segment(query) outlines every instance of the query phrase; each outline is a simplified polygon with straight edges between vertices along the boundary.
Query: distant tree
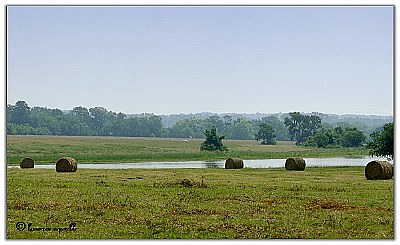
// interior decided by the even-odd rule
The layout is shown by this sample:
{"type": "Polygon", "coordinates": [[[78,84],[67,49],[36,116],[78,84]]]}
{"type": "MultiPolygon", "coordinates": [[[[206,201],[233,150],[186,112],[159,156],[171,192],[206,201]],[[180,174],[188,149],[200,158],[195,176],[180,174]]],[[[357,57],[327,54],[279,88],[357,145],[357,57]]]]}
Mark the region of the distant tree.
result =
{"type": "Polygon", "coordinates": [[[50,135],[51,133],[48,129],[44,127],[40,127],[36,128],[32,127],[27,124],[15,124],[7,123],[7,134],[10,135],[50,135]]]}
{"type": "Polygon", "coordinates": [[[84,107],[78,106],[80,107],[75,107],[69,112],[69,116],[70,115],[79,119],[80,122],[85,124],[88,126],[90,126],[91,122],[91,117],[88,109],[84,107]]]}
{"type": "Polygon", "coordinates": [[[224,125],[225,128],[230,126],[232,123],[232,116],[228,115],[224,115],[223,117],[223,121],[224,125]]]}
{"type": "Polygon", "coordinates": [[[364,133],[356,128],[346,128],[343,133],[341,139],[341,145],[344,147],[357,147],[362,145],[366,139],[364,133]]]}
{"type": "Polygon", "coordinates": [[[157,137],[161,136],[162,126],[161,117],[155,115],[151,115],[153,116],[140,118],[141,130],[141,136],[148,137],[152,136],[153,137],[157,136],[157,137]]]}
{"type": "Polygon", "coordinates": [[[224,122],[219,116],[214,115],[209,117],[204,120],[205,126],[206,124],[208,128],[209,127],[215,126],[219,129],[217,130],[223,131],[225,127],[224,122]]]}
{"type": "Polygon", "coordinates": [[[217,127],[215,126],[210,130],[206,129],[204,135],[206,136],[206,140],[201,144],[200,150],[215,151],[227,151],[227,147],[223,145],[222,140],[226,137],[224,136],[218,136],[217,133],[217,127]]]}
{"type": "Polygon", "coordinates": [[[299,112],[291,112],[288,117],[284,119],[284,125],[288,128],[288,132],[291,137],[291,141],[296,140],[296,144],[300,144],[307,140],[309,137],[314,135],[321,126],[321,120],[318,116],[310,115],[303,115],[299,112]]]}
{"type": "Polygon", "coordinates": [[[365,141],[366,137],[365,137],[364,133],[356,128],[346,128],[344,131],[341,127],[332,128],[327,130],[323,129],[319,131],[313,136],[303,143],[304,146],[310,146],[322,148],[328,147],[358,147],[362,145],[365,141]]]}
{"type": "Polygon", "coordinates": [[[20,101],[16,102],[15,106],[11,105],[7,106],[7,113],[8,119],[7,117],[7,122],[15,124],[29,124],[30,117],[31,113],[31,110],[28,105],[25,101],[20,101]]]}
{"type": "Polygon", "coordinates": [[[291,117],[286,117],[284,120],[284,124],[287,128],[288,126],[288,134],[290,135],[291,139],[291,141],[295,140],[300,134],[300,124],[302,120],[302,115],[298,112],[292,112],[288,114],[291,117]]]}
{"type": "Polygon", "coordinates": [[[93,107],[95,108],[90,108],[89,111],[91,118],[91,125],[94,130],[96,136],[97,135],[109,135],[109,133],[104,126],[109,119],[113,116],[112,112],[106,111],[108,110],[102,107],[93,107]]]}
{"type": "MultiPolygon", "coordinates": [[[[290,138],[288,134],[288,130],[285,127],[284,123],[278,117],[274,116],[267,116],[262,118],[261,117],[261,122],[264,123],[271,125],[275,131],[276,136],[276,140],[285,141],[290,140],[290,138]]],[[[257,120],[256,125],[259,125],[260,120],[257,120]]]]}
{"type": "Polygon", "coordinates": [[[204,120],[192,118],[188,119],[184,119],[176,122],[172,127],[167,129],[167,135],[168,137],[179,138],[201,138],[204,136],[204,132],[206,128],[204,120]]]}
{"type": "Polygon", "coordinates": [[[243,118],[239,118],[235,120],[234,120],[233,124],[228,127],[230,128],[227,128],[227,138],[231,139],[246,140],[254,139],[254,135],[255,131],[254,130],[251,122],[243,118]]]}
{"type": "Polygon", "coordinates": [[[80,136],[91,135],[91,131],[88,125],[81,121],[78,117],[73,114],[70,113],[65,116],[65,120],[62,123],[61,130],[62,128],[62,134],[65,135],[78,135],[80,136]]]}
{"type": "Polygon", "coordinates": [[[327,132],[323,131],[319,131],[321,132],[317,132],[312,138],[314,139],[312,139],[316,146],[320,148],[324,148],[328,146],[329,145],[329,141],[330,139],[327,132]]]}
{"type": "Polygon", "coordinates": [[[385,157],[389,160],[393,159],[394,157],[394,149],[393,145],[394,141],[394,124],[392,123],[387,123],[389,124],[385,124],[383,130],[374,132],[370,135],[371,139],[371,141],[367,143],[367,148],[370,149],[370,155],[373,156],[381,156],[385,157]]]}
{"type": "Polygon", "coordinates": [[[259,126],[259,130],[256,135],[255,133],[255,138],[257,141],[261,140],[261,144],[264,145],[275,145],[276,143],[275,139],[276,135],[275,136],[275,131],[271,125],[264,123],[260,123],[259,126]]]}
{"type": "Polygon", "coordinates": [[[62,112],[55,109],[54,110],[42,107],[34,107],[31,109],[30,122],[30,126],[34,127],[35,128],[46,128],[50,131],[52,135],[61,135],[62,131],[61,126],[65,119],[64,116],[65,116],[62,112]]]}
{"type": "Polygon", "coordinates": [[[319,116],[309,115],[305,115],[303,119],[303,136],[302,140],[304,141],[305,140],[309,137],[314,135],[321,127],[321,118],[317,117],[319,116]]]}
{"type": "Polygon", "coordinates": [[[91,128],[92,123],[92,119],[90,116],[89,110],[87,108],[78,106],[72,109],[65,117],[66,120],[64,121],[63,128],[64,134],[69,135],[93,135],[93,132],[91,128]]]}

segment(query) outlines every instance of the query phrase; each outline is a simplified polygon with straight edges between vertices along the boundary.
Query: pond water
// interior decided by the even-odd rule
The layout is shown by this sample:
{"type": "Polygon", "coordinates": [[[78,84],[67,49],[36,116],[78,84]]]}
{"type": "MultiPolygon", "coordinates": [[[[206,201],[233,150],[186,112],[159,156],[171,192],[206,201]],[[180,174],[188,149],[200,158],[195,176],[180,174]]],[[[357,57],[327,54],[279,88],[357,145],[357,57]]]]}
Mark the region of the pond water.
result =
{"type": "MultiPolygon", "coordinates": [[[[224,168],[225,160],[218,161],[195,161],[173,162],[151,162],[129,163],[78,163],[78,168],[105,169],[130,169],[134,168],[157,169],[186,168],[224,168]]],[[[318,166],[366,166],[371,160],[385,160],[385,158],[362,156],[364,157],[345,157],[323,158],[304,158],[307,167],[318,166]]],[[[257,160],[244,160],[244,168],[277,168],[284,167],[286,159],[261,159],[257,160]]],[[[55,168],[55,164],[48,164],[46,165],[35,165],[35,168],[55,168]]],[[[19,168],[19,166],[7,166],[10,168],[19,168]]]]}

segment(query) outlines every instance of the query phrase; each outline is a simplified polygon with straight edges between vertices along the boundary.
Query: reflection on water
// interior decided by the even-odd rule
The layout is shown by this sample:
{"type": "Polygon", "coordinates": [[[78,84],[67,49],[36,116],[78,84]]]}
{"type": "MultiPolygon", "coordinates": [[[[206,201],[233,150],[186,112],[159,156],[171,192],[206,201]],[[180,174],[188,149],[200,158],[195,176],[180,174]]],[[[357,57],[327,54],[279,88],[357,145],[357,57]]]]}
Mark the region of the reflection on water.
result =
{"type": "Polygon", "coordinates": [[[204,161],[205,167],[206,168],[219,168],[224,167],[224,162],[218,161],[220,162],[207,161],[205,163],[204,161]]]}
{"type": "MultiPolygon", "coordinates": [[[[107,169],[126,169],[137,168],[156,169],[163,168],[167,169],[172,168],[224,168],[225,161],[221,160],[222,161],[197,161],[175,162],[153,162],[131,163],[94,163],[90,164],[82,163],[78,163],[78,168],[107,169]]],[[[385,158],[381,158],[364,156],[365,157],[351,157],[323,158],[304,158],[307,167],[314,166],[366,166],[369,161],[376,160],[385,160],[385,158]]],[[[258,160],[244,160],[244,164],[245,168],[277,168],[284,167],[286,159],[260,159],[258,160]]],[[[50,164],[48,165],[35,165],[35,168],[55,168],[55,164],[50,164]]],[[[7,166],[10,168],[19,168],[19,166],[7,166]]]]}

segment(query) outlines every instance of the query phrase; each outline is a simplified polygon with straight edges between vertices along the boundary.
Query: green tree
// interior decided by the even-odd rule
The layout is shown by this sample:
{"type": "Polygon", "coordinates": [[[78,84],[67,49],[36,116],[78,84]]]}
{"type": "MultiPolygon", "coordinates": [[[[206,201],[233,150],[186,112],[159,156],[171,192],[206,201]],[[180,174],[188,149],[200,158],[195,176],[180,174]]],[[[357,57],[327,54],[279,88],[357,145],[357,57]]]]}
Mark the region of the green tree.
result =
{"type": "Polygon", "coordinates": [[[17,124],[7,123],[7,134],[12,135],[49,135],[50,133],[48,129],[46,128],[41,127],[39,128],[34,128],[27,124],[17,124]]]}
{"type": "Polygon", "coordinates": [[[259,130],[255,136],[255,138],[257,141],[261,140],[261,144],[264,145],[274,145],[276,144],[275,137],[276,137],[274,128],[270,125],[265,123],[260,123],[259,126],[259,130]]]}
{"type": "Polygon", "coordinates": [[[220,117],[215,115],[216,116],[211,116],[205,119],[204,122],[207,127],[209,127],[216,126],[220,131],[224,131],[225,130],[225,126],[224,122],[220,117]]]}
{"type": "Polygon", "coordinates": [[[304,142],[310,137],[314,135],[321,126],[321,120],[318,116],[310,115],[303,115],[299,112],[292,112],[288,114],[291,117],[286,117],[284,120],[284,125],[288,128],[288,132],[291,137],[291,141],[296,140],[296,144],[300,144],[304,142]]]}
{"type": "Polygon", "coordinates": [[[88,109],[84,107],[78,106],[80,107],[74,107],[69,113],[69,115],[73,116],[79,119],[79,121],[87,125],[88,126],[90,126],[91,122],[91,117],[88,109]]]}
{"type": "Polygon", "coordinates": [[[254,134],[255,132],[251,123],[247,120],[243,118],[239,118],[234,121],[234,123],[227,130],[227,138],[232,139],[245,140],[254,139],[254,134]]]}
{"type": "Polygon", "coordinates": [[[218,136],[217,133],[217,127],[215,126],[210,130],[206,129],[204,135],[206,136],[206,140],[201,144],[200,150],[215,151],[227,151],[227,147],[223,145],[222,140],[226,137],[224,136],[218,136]]]}
{"type": "Polygon", "coordinates": [[[93,135],[93,132],[91,128],[92,124],[90,114],[88,109],[84,107],[79,106],[74,108],[66,115],[64,124],[63,125],[64,134],[69,135],[93,135]]]}
{"type": "Polygon", "coordinates": [[[394,125],[393,123],[389,123],[384,125],[383,130],[374,132],[370,135],[371,139],[371,141],[367,143],[367,148],[370,149],[370,155],[373,156],[381,156],[385,157],[389,160],[394,159],[394,149],[393,145],[394,141],[394,125]]]}
{"type": "MultiPolygon", "coordinates": [[[[276,136],[276,140],[281,141],[285,141],[290,140],[290,136],[288,134],[288,130],[286,129],[284,124],[283,121],[279,120],[279,118],[275,116],[266,116],[261,119],[261,122],[264,123],[271,125],[275,131],[276,136]]],[[[256,125],[258,125],[260,121],[258,120],[257,119],[256,125]]]]}
{"type": "Polygon", "coordinates": [[[161,136],[162,126],[161,117],[154,115],[152,115],[148,117],[148,116],[137,118],[138,128],[138,132],[139,132],[138,136],[144,137],[157,136],[157,137],[161,136]]]}
{"type": "Polygon", "coordinates": [[[63,112],[61,111],[58,112],[56,108],[54,110],[42,107],[33,107],[31,110],[30,122],[30,126],[34,127],[35,128],[46,128],[50,131],[52,135],[61,135],[62,131],[61,126],[65,119],[63,112]]]}
{"type": "Polygon", "coordinates": [[[358,147],[362,145],[365,141],[366,137],[365,137],[364,133],[356,128],[346,128],[344,131],[340,126],[335,128],[327,130],[323,129],[315,134],[314,136],[310,137],[307,141],[302,144],[308,146],[320,147],[324,148],[329,146],[332,147],[358,147]]]}
{"type": "Polygon", "coordinates": [[[105,108],[101,107],[97,107],[93,108],[90,108],[89,111],[91,118],[91,125],[94,130],[96,136],[97,135],[109,135],[109,131],[105,131],[109,128],[104,128],[104,126],[109,119],[113,116],[112,112],[107,111],[105,108]]]}
{"type": "Polygon", "coordinates": [[[63,135],[71,135],[75,136],[77,135],[82,136],[91,135],[91,131],[88,125],[81,121],[79,117],[78,117],[73,114],[70,113],[65,116],[65,119],[62,123],[62,127],[61,125],[63,135]]]}
{"type": "Polygon", "coordinates": [[[7,117],[7,122],[15,124],[29,124],[31,112],[31,110],[28,105],[25,101],[17,101],[14,107],[11,105],[7,106],[7,113],[8,119],[7,117]]]}
{"type": "Polygon", "coordinates": [[[292,141],[298,138],[301,133],[300,125],[302,120],[302,115],[298,112],[293,112],[289,113],[289,115],[291,117],[286,117],[284,120],[284,124],[287,128],[288,126],[288,133],[290,136],[292,141]]]}
{"type": "Polygon", "coordinates": [[[364,133],[356,128],[346,128],[342,135],[341,140],[341,145],[344,147],[357,147],[362,145],[366,139],[364,133]]]}
{"type": "Polygon", "coordinates": [[[304,115],[303,117],[303,121],[301,125],[302,127],[302,133],[301,137],[302,142],[303,142],[309,138],[309,137],[314,135],[321,127],[321,118],[317,117],[319,116],[309,115],[304,115]]]}
{"type": "Polygon", "coordinates": [[[170,128],[167,129],[168,134],[166,134],[170,137],[177,138],[202,138],[204,135],[204,131],[206,128],[204,120],[196,119],[192,117],[192,118],[188,119],[184,119],[179,121],[175,123],[175,125],[170,128]]]}
{"type": "Polygon", "coordinates": [[[330,139],[328,135],[329,135],[329,133],[324,131],[319,131],[321,132],[317,132],[312,138],[314,139],[312,139],[316,146],[320,148],[324,148],[328,146],[329,145],[329,141],[330,139]]]}
{"type": "Polygon", "coordinates": [[[228,115],[224,115],[223,117],[223,121],[224,127],[225,129],[232,125],[232,116],[228,115]]]}

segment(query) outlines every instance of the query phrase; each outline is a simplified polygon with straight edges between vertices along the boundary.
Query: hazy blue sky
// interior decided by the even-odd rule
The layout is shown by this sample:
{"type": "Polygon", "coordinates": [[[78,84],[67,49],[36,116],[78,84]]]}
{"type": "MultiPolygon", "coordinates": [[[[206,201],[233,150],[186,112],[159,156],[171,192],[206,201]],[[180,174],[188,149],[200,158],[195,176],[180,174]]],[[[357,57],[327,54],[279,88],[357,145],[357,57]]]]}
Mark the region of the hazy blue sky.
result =
{"type": "Polygon", "coordinates": [[[7,85],[7,103],[12,104],[19,100],[24,100],[31,106],[45,106],[50,108],[71,109],[77,106],[91,107],[100,106],[115,112],[134,113],[151,112],[158,114],[201,112],[218,112],[265,113],[298,111],[305,112],[319,111],[324,113],[393,115],[393,7],[387,7],[231,7],[39,7],[15,7],[7,7],[8,80],[7,85]]]}

